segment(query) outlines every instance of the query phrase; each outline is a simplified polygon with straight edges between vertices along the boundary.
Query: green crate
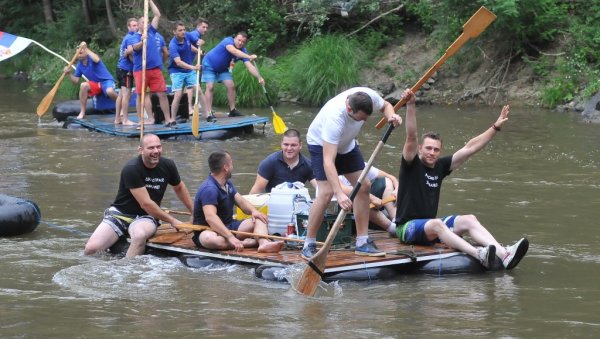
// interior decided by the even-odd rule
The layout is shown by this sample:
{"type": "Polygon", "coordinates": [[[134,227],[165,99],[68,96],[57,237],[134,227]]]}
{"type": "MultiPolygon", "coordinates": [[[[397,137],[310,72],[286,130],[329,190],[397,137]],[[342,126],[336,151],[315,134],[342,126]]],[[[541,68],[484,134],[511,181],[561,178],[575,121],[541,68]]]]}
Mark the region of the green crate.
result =
{"type": "MultiPolygon", "coordinates": [[[[353,214],[348,213],[339,228],[335,238],[334,239],[333,244],[344,244],[352,242],[352,230],[354,227],[354,221],[353,214]]],[[[317,241],[321,242],[325,241],[331,228],[335,222],[338,214],[325,214],[325,216],[317,234],[317,241]]],[[[308,221],[308,215],[302,214],[297,214],[297,221],[298,231],[300,236],[306,236],[308,221]]]]}

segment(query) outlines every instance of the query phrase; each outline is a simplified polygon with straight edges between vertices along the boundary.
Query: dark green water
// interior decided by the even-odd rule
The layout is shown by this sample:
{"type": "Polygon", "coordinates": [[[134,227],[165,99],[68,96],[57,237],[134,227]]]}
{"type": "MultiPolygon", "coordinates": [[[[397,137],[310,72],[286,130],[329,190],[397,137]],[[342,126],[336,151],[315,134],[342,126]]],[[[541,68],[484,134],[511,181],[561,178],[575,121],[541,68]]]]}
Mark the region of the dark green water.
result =
{"type": "MultiPolygon", "coordinates": [[[[387,281],[340,284],[342,296],[313,299],[301,297],[290,291],[288,285],[258,280],[249,267],[237,266],[191,269],[184,266],[176,259],[144,256],[131,260],[83,256],[84,234],[93,231],[116,194],[119,172],[125,161],[136,155],[137,141],[80,130],[67,130],[52,122],[50,112],[39,123],[34,110],[44,93],[27,94],[26,83],[0,80],[0,193],[32,199],[40,205],[44,222],[31,234],[0,240],[0,337],[242,337],[322,337],[326,335],[349,338],[379,337],[591,337],[600,327],[599,236],[596,230],[600,212],[600,125],[579,124],[574,116],[540,109],[512,108],[510,120],[489,146],[446,180],[439,213],[475,213],[501,242],[512,242],[527,233],[532,244],[527,256],[515,271],[456,276],[402,276],[387,281]],[[73,228],[70,233],[46,223],[73,228]]],[[[164,140],[164,155],[175,160],[191,193],[209,173],[206,160],[211,151],[224,148],[232,153],[237,173],[233,179],[240,191],[247,192],[253,183],[257,162],[279,147],[280,138],[267,128],[266,134],[222,141],[164,140]]],[[[435,129],[442,133],[447,151],[454,151],[495,121],[501,107],[428,107],[418,107],[419,130],[435,129]]],[[[396,174],[404,135],[402,126],[392,135],[375,166],[396,174]]],[[[289,126],[305,132],[317,109],[282,105],[276,110],[289,126]]],[[[375,118],[359,137],[364,154],[368,156],[383,132],[374,128],[375,118]]],[[[174,209],[183,208],[170,190],[162,205],[174,209]]],[[[270,117],[269,108],[249,111],[270,117]]]]}

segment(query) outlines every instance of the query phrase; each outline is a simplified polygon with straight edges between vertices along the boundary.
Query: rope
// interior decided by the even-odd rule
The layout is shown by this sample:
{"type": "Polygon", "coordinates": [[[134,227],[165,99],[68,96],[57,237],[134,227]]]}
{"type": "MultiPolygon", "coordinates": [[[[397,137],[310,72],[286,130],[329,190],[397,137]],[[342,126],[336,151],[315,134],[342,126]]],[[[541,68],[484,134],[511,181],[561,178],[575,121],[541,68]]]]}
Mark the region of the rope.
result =
{"type": "Polygon", "coordinates": [[[88,237],[92,234],[91,233],[85,232],[84,232],[73,227],[63,226],[58,225],[51,222],[45,221],[40,221],[42,222],[49,226],[49,227],[66,231],[76,234],[88,237]]]}

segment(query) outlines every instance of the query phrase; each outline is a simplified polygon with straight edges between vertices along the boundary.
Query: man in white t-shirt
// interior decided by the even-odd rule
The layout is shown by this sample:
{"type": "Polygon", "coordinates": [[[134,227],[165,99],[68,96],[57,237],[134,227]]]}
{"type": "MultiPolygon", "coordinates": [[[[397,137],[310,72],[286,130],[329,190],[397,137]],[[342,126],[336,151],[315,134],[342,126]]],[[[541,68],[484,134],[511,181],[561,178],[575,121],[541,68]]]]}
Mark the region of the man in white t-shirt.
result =
{"type": "Polygon", "coordinates": [[[308,129],[307,138],[308,147],[311,157],[313,172],[317,181],[319,193],[315,199],[309,213],[307,237],[301,254],[305,259],[309,259],[317,253],[316,242],[316,236],[323,219],[326,208],[334,194],[340,207],[348,211],[353,208],[357,232],[355,253],[359,255],[374,256],[384,256],[385,252],[380,251],[372,240],[368,239],[369,196],[370,182],[364,181],[353,203],[343,191],[337,175],[345,175],[354,186],[365,166],[364,159],[355,140],[359,133],[362,126],[373,111],[379,111],[383,113],[388,121],[396,126],[402,122],[401,117],[395,113],[393,106],[378,95],[374,90],[364,87],[356,87],[343,92],[328,101],[319,112],[308,129]]]}

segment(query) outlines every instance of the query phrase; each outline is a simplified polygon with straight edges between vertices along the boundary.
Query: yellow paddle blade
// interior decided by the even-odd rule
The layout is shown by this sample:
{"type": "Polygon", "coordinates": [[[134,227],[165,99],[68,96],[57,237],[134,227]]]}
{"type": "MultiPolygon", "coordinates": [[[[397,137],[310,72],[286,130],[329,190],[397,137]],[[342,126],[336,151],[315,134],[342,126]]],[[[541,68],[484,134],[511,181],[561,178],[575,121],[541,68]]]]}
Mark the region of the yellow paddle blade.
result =
{"type": "Polygon", "coordinates": [[[197,103],[194,106],[194,108],[191,125],[192,133],[195,138],[198,138],[199,136],[199,109],[197,103]]]}
{"type": "Polygon", "coordinates": [[[276,134],[283,134],[288,129],[285,123],[281,117],[277,115],[277,114],[273,109],[273,124],[274,130],[276,134]]]}

